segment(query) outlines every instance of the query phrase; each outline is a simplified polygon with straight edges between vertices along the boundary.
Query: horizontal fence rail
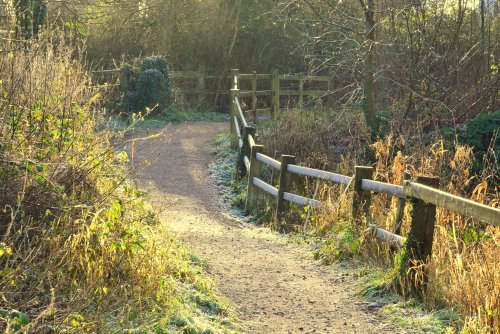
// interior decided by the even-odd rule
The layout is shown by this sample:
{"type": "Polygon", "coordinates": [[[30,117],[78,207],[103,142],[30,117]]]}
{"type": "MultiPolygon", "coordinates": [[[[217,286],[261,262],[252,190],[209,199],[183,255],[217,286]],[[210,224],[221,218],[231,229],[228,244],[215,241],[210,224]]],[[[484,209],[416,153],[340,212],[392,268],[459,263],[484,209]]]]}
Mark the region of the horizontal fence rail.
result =
{"type": "Polygon", "coordinates": [[[399,248],[402,248],[406,240],[407,239],[401,236],[390,232],[384,229],[376,227],[378,226],[371,224],[370,223],[369,227],[374,237],[381,242],[396,246],[399,248]]]}
{"type": "Polygon", "coordinates": [[[262,90],[260,91],[243,91],[239,93],[239,96],[242,97],[262,96],[271,96],[272,94],[272,90],[262,90]]]}
{"type": "Polygon", "coordinates": [[[404,189],[403,191],[403,186],[400,186],[386,183],[367,179],[362,179],[361,186],[362,190],[371,191],[377,193],[381,193],[401,198],[405,198],[404,189]]]}
{"type": "Polygon", "coordinates": [[[236,116],[232,119],[234,119],[234,127],[238,143],[238,145],[240,149],[243,147],[243,142],[240,127],[237,119],[236,116]]]}
{"type": "Polygon", "coordinates": [[[256,143],[254,137],[252,135],[248,135],[248,140],[250,148],[256,145],[256,143]]]}
{"type": "Polygon", "coordinates": [[[310,81],[327,82],[331,79],[330,78],[329,76],[322,76],[304,75],[281,75],[278,77],[282,80],[291,80],[295,81],[299,80],[310,81]]]}
{"type": "Polygon", "coordinates": [[[244,158],[244,161],[247,172],[250,170],[250,161],[248,157],[246,155],[244,158]]]}
{"type": "Polygon", "coordinates": [[[500,210],[492,207],[475,202],[471,200],[447,193],[443,191],[424,185],[408,181],[406,181],[404,187],[405,194],[410,197],[414,197],[443,208],[453,211],[462,215],[476,219],[495,226],[500,226],[500,210]]]}
{"type": "Polygon", "coordinates": [[[277,197],[278,195],[278,189],[274,187],[260,179],[256,177],[254,177],[253,180],[253,184],[259,188],[272,195],[273,196],[277,197]]]}
{"type": "Polygon", "coordinates": [[[294,165],[288,165],[288,172],[302,175],[316,178],[336,183],[348,185],[351,181],[351,177],[338,174],[310,168],[294,165]]]}
{"type": "Polygon", "coordinates": [[[257,159],[258,160],[274,168],[279,170],[281,167],[281,163],[278,161],[266,155],[259,153],[258,153],[256,157],[257,159]]]}
{"type": "Polygon", "coordinates": [[[310,206],[314,208],[318,208],[321,204],[321,202],[316,200],[305,197],[298,195],[286,192],[284,192],[283,198],[288,201],[291,202],[304,206],[310,206]]]}
{"type": "Polygon", "coordinates": [[[247,127],[248,125],[248,124],[243,113],[240,103],[238,98],[235,97],[235,102],[237,106],[238,114],[238,115],[243,127],[247,127]]]}

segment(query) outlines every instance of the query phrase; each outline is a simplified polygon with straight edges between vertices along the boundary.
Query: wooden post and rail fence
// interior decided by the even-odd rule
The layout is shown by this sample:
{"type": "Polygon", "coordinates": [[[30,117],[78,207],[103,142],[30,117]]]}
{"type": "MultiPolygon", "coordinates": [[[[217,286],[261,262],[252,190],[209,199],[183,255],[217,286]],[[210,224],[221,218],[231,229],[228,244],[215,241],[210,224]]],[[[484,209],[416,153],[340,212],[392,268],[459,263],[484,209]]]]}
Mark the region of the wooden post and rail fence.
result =
{"type": "MultiPolygon", "coordinates": [[[[292,193],[294,180],[301,176],[343,185],[352,191],[351,215],[355,222],[360,222],[369,215],[372,194],[384,194],[398,198],[398,202],[395,222],[392,232],[369,224],[373,237],[398,249],[404,248],[406,252],[405,274],[409,276],[408,282],[413,285],[414,292],[425,288],[426,283],[425,272],[423,281],[414,279],[416,265],[424,263],[431,257],[437,207],[444,208],[467,217],[495,226],[500,226],[500,209],[492,207],[439,190],[439,182],[437,178],[420,176],[410,181],[409,173],[405,172],[399,185],[390,184],[373,180],[373,167],[356,166],[353,177],[296,165],[295,156],[281,155],[281,162],[264,154],[264,147],[256,143],[256,129],[249,125],[245,115],[252,115],[255,125],[257,112],[265,112],[274,115],[281,110],[281,96],[297,96],[299,106],[303,106],[305,97],[317,98],[328,94],[328,90],[304,90],[304,82],[329,82],[329,76],[281,75],[275,71],[271,74],[242,74],[236,69],[226,78],[230,80],[230,89],[226,91],[215,91],[207,89],[206,80],[219,77],[206,75],[202,71],[186,73],[172,72],[170,78],[194,80],[198,88],[182,90],[188,94],[198,94],[200,100],[210,94],[229,95],[230,101],[230,117],[231,147],[239,152],[237,164],[237,177],[248,177],[248,184],[245,208],[248,213],[254,210],[259,196],[266,194],[276,198],[275,209],[276,216],[280,218],[288,211],[290,203],[317,208],[322,205],[321,201],[292,193]],[[263,166],[267,166],[279,172],[279,182],[277,188],[262,179],[263,166]],[[406,203],[412,204],[409,233],[405,238],[401,234],[401,224],[406,203]],[[257,109],[257,99],[262,96],[270,98],[270,108],[257,109]],[[282,89],[281,81],[298,81],[297,90],[282,89]],[[270,81],[270,90],[258,90],[260,80],[270,81]],[[240,90],[240,81],[251,80],[251,90],[240,90]],[[248,110],[243,110],[242,98],[252,98],[248,110]]],[[[106,75],[119,72],[119,70],[100,71],[106,75]]]]}
{"type": "MultiPolygon", "coordinates": [[[[373,180],[373,167],[356,166],[353,177],[301,166],[295,164],[295,157],[290,155],[281,155],[281,162],[264,154],[264,146],[256,144],[255,127],[249,126],[240,102],[241,94],[238,87],[241,76],[236,69],[232,73],[231,104],[231,147],[239,151],[238,164],[238,174],[240,178],[246,174],[248,181],[247,196],[245,206],[247,212],[254,210],[259,196],[269,195],[275,198],[275,213],[279,220],[288,209],[290,203],[317,208],[323,205],[320,201],[292,193],[293,180],[298,176],[304,176],[347,186],[352,192],[351,214],[354,220],[358,222],[369,216],[370,204],[372,194],[384,194],[399,198],[393,232],[369,224],[374,237],[381,242],[387,243],[398,249],[404,248],[406,252],[405,274],[410,276],[408,280],[416,292],[425,289],[426,279],[418,281],[411,276],[415,274],[414,266],[424,263],[431,257],[437,207],[444,208],[467,217],[475,219],[494,226],[500,226],[500,209],[492,207],[439,190],[439,182],[438,178],[419,176],[413,181],[409,179],[409,174],[405,171],[401,185],[396,185],[373,180]],[[406,238],[400,235],[403,212],[406,203],[412,204],[410,229],[406,238]],[[279,181],[278,188],[264,181],[261,176],[265,165],[279,172],[279,181]]],[[[246,92],[242,95],[247,96],[246,92]]]]}
{"type": "MultiPolygon", "coordinates": [[[[240,74],[239,70],[231,70],[230,75],[207,75],[203,67],[196,71],[184,72],[174,71],[170,72],[170,78],[181,93],[187,95],[195,95],[198,102],[206,101],[208,96],[232,96],[232,89],[227,89],[227,82],[232,88],[236,77],[239,89],[242,82],[246,82],[249,88],[238,92],[238,97],[249,99],[250,108],[246,113],[252,115],[254,120],[259,115],[275,115],[282,107],[282,97],[295,98],[297,107],[303,108],[309,105],[316,107],[323,104],[322,97],[329,95],[328,87],[331,77],[325,76],[302,74],[279,74],[278,70],[274,70],[269,74],[261,74],[254,72],[247,74],[240,74]],[[209,85],[210,81],[218,81],[222,79],[222,89],[209,85]],[[259,108],[259,99],[265,99],[265,108],[259,108]],[[291,84],[295,89],[290,89],[286,84],[291,84]],[[319,84],[323,88],[316,88],[319,84]],[[262,85],[266,89],[261,89],[262,85]]],[[[120,86],[119,79],[120,69],[111,69],[92,72],[98,77],[106,78],[107,86],[120,86]]],[[[176,93],[176,89],[174,89],[174,96],[176,93]]]]}

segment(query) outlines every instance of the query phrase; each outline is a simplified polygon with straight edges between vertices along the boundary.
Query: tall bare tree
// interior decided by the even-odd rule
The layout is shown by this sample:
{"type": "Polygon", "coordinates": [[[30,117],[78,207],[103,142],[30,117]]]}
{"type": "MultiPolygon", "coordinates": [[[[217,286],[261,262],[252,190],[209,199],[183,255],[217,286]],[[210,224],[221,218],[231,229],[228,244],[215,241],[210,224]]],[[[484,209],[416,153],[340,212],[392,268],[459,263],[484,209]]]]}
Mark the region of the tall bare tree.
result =
{"type": "Polygon", "coordinates": [[[376,117],[374,105],[374,65],[375,31],[375,5],[374,0],[358,0],[363,10],[365,17],[365,23],[366,27],[364,44],[365,50],[364,81],[363,106],[367,122],[370,126],[372,130],[372,136],[376,136],[376,130],[375,125],[376,117]]]}

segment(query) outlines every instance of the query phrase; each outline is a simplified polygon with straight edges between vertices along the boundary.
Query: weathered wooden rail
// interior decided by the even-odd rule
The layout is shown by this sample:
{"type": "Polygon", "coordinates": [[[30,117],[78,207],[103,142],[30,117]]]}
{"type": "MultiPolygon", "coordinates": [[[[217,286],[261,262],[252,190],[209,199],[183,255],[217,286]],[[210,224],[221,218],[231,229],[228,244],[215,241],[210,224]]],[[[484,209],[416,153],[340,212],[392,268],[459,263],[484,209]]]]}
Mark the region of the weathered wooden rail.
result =
{"type": "MultiPolygon", "coordinates": [[[[372,224],[368,225],[377,240],[387,243],[396,248],[406,248],[408,275],[415,271],[410,269],[418,263],[425,263],[431,255],[436,217],[436,207],[441,207],[494,226],[500,226],[500,209],[481,204],[437,189],[439,185],[438,178],[418,176],[414,181],[409,181],[407,172],[400,186],[372,180],[373,171],[372,167],[356,166],[353,177],[296,165],[294,156],[282,155],[279,161],[263,153],[263,146],[256,143],[255,136],[255,128],[249,126],[241,106],[238,85],[240,77],[237,70],[233,70],[233,86],[231,90],[231,147],[239,151],[239,155],[238,174],[241,178],[246,174],[248,178],[247,196],[245,206],[246,211],[250,212],[256,208],[258,196],[263,193],[276,198],[275,214],[279,219],[288,211],[290,203],[317,208],[323,205],[320,201],[292,193],[294,179],[298,176],[304,176],[348,186],[352,193],[351,213],[354,220],[359,222],[368,217],[372,194],[384,194],[398,198],[399,202],[396,223],[392,231],[387,231],[372,224]],[[407,237],[399,235],[405,202],[412,205],[410,230],[407,237]],[[261,179],[264,164],[279,172],[279,183],[277,188],[261,179]]],[[[409,283],[417,285],[426,283],[410,278],[409,283]]]]}

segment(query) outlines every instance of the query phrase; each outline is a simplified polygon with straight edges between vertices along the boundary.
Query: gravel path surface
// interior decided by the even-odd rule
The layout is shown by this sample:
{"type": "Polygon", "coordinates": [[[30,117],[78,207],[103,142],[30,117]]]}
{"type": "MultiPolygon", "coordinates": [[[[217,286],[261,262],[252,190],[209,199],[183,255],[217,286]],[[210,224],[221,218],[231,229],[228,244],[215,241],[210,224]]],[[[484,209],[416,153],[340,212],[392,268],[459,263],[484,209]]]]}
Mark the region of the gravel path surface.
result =
{"type": "Polygon", "coordinates": [[[307,252],[266,228],[261,228],[246,224],[230,216],[221,209],[215,187],[207,174],[207,168],[210,158],[209,152],[215,136],[228,127],[227,123],[199,122],[171,125],[160,131],[138,134],[137,139],[159,134],[148,140],[135,140],[134,165],[148,159],[149,165],[140,171],[137,177],[141,186],[150,193],[152,205],[159,211],[162,221],[208,265],[208,271],[216,277],[219,292],[232,304],[240,319],[242,332],[251,333],[392,333],[389,329],[357,299],[353,291],[353,282],[348,273],[337,268],[321,266],[312,260],[307,252]]]}

